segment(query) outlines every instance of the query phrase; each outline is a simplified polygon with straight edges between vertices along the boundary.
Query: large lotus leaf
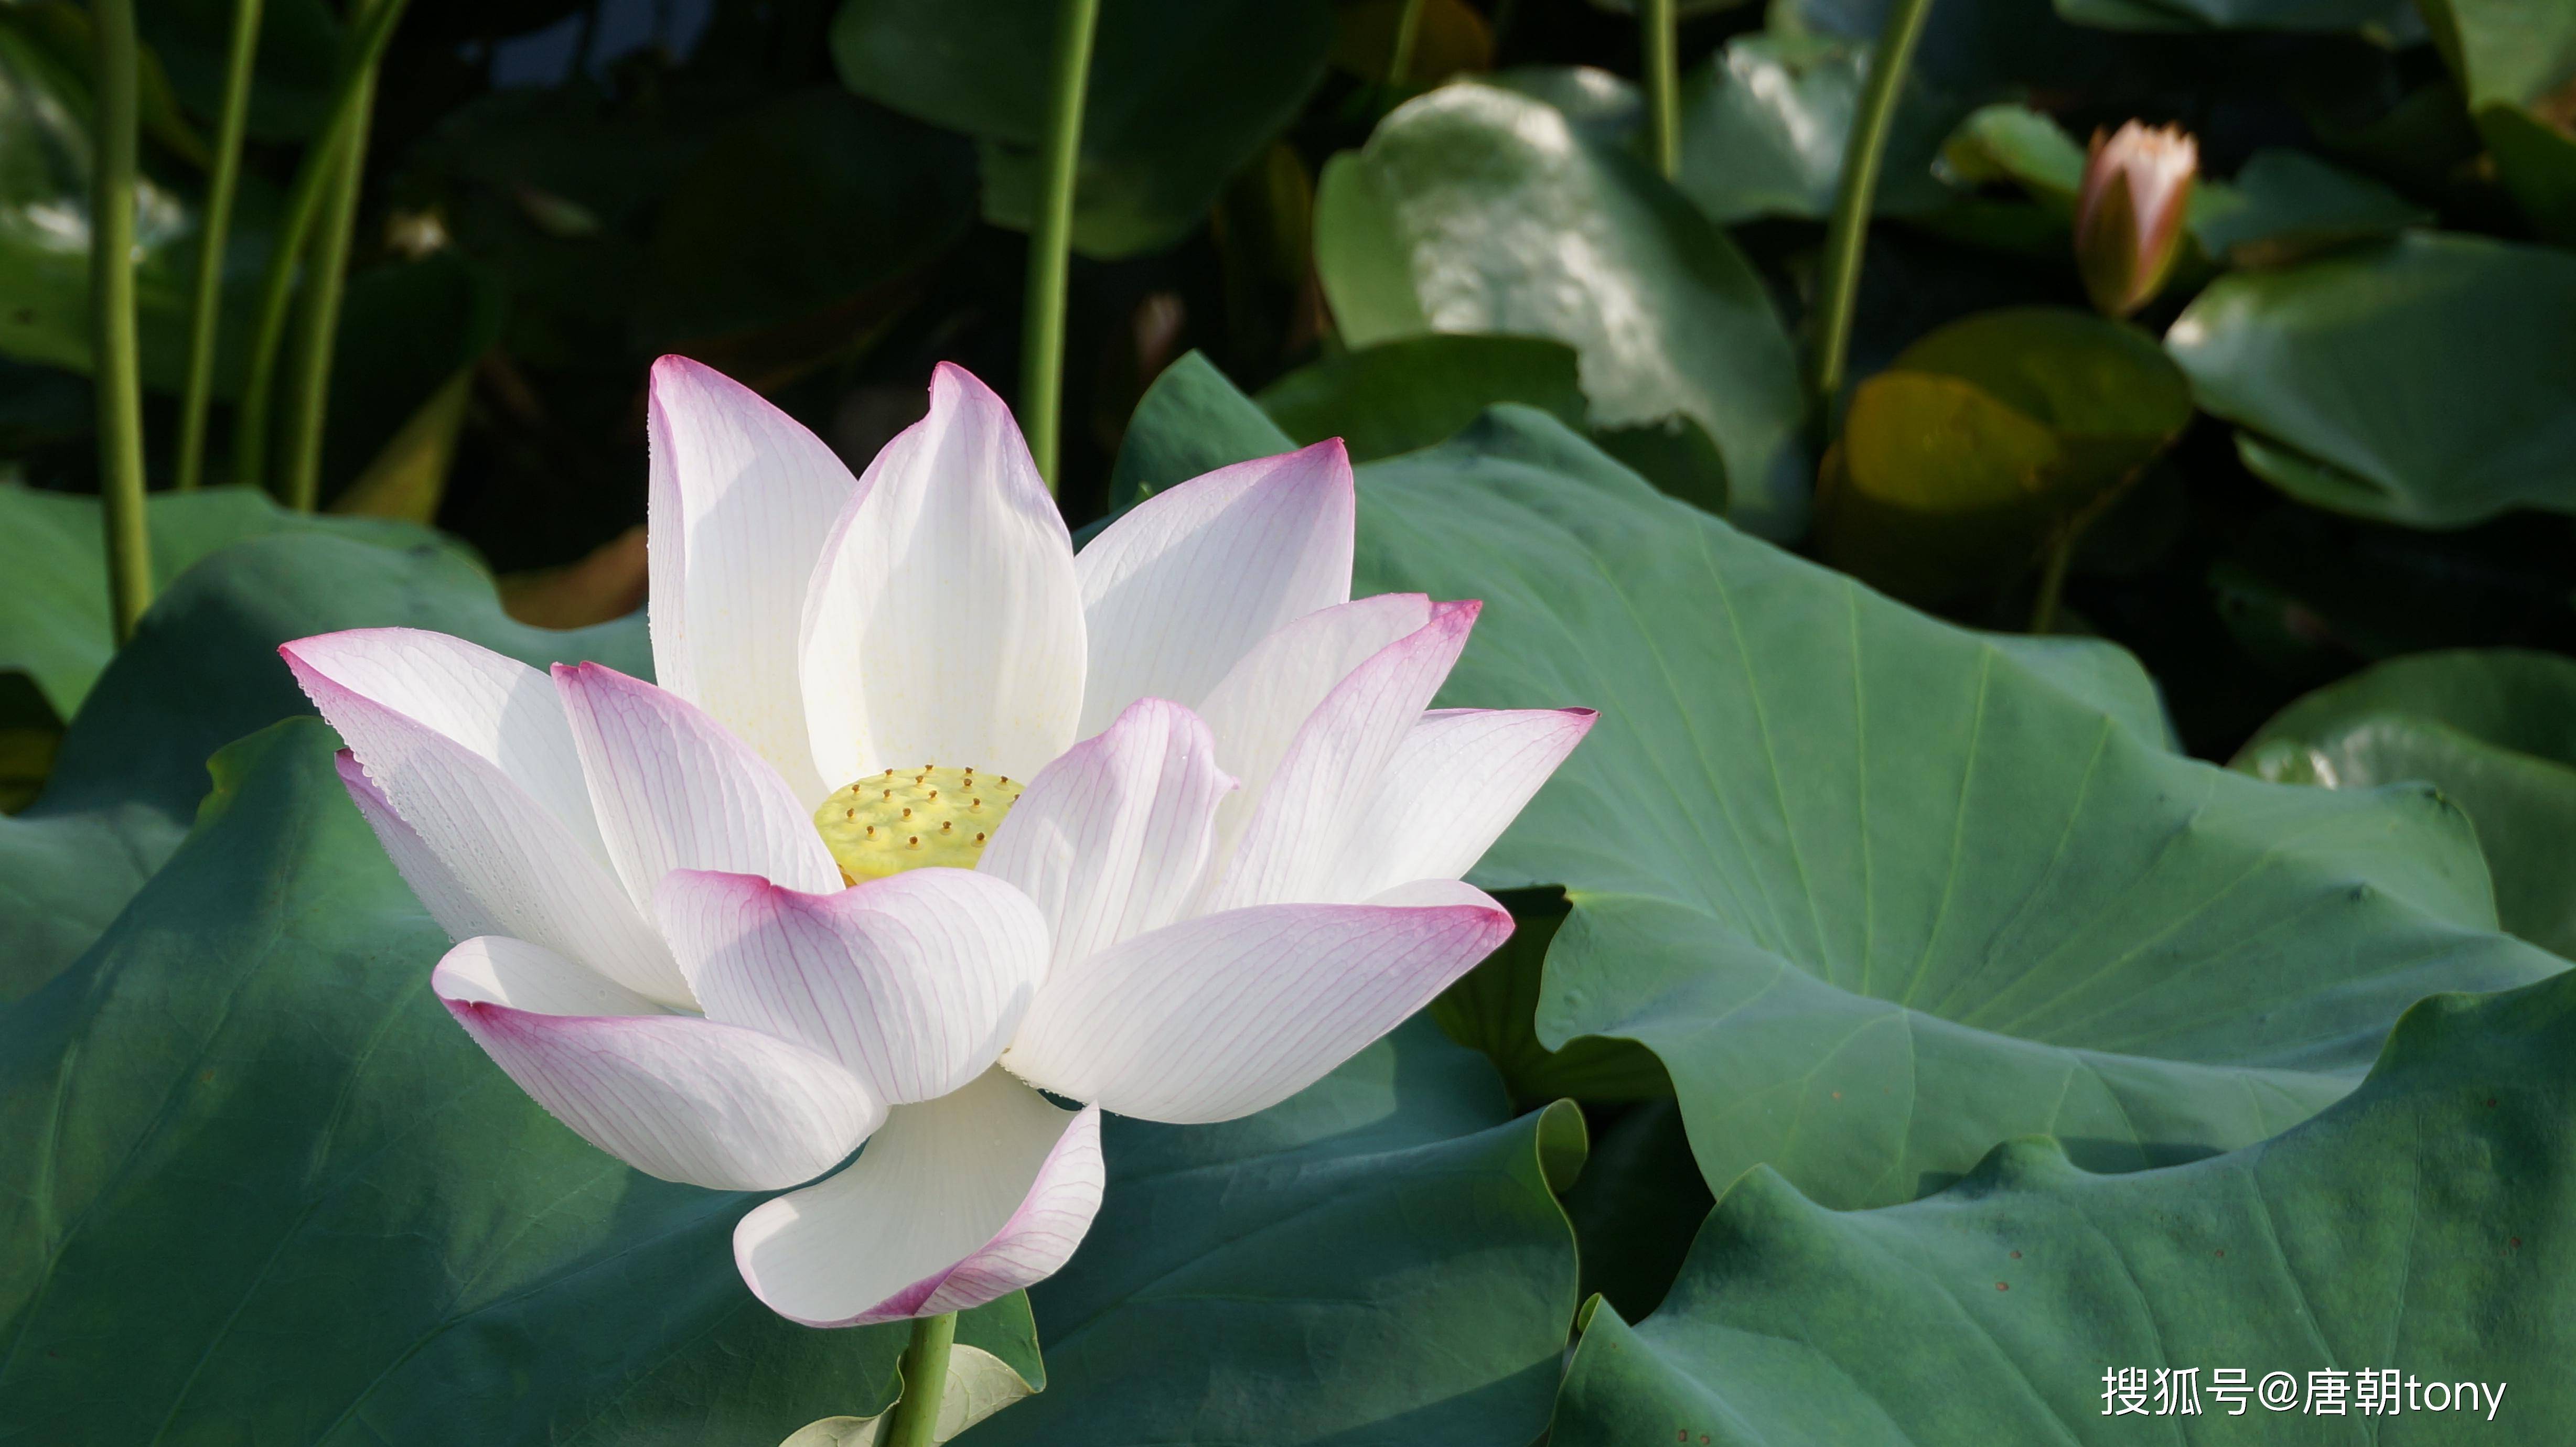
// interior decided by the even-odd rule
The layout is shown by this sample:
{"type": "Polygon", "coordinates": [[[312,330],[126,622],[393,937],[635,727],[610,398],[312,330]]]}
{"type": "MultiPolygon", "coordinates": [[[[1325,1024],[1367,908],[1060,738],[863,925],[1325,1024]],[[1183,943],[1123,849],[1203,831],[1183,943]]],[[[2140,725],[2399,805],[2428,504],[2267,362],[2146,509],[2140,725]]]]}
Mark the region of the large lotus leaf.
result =
{"type": "Polygon", "coordinates": [[[282,718],[312,712],[273,651],[296,637],[348,627],[405,625],[454,633],[535,664],[591,658],[646,677],[651,666],[640,619],[564,633],[526,627],[501,614],[488,576],[445,543],[399,525],[347,523],[331,530],[252,538],[215,554],[177,579],[155,602],[134,638],[100,677],[65,734],[50,785],[36,804],[0,824],[0,1001],[18,998],[50,979],[89,946],[181,839],[205,789],[205,760],[225,743],[282,718]],[[374,546],[365,537],[399,540],[399,546],[374,546]]]}
{"type": "Polygon", "coordinates": [[[1552,944],[1537,1022],[1545,1046],[1600,1034],[1640,1041],[1669,1069],[1702,1172],[1714,1189],[1764,1161],[1816,1199],[1841,1208],[1907,1200],[1971,1167],[1995,1141],[2035,1131],[2058,1135],[2089,1169],[2136,1169],[2250,1144],[2347,1092],[2404,1006],[2432,990],[2519,985],[2562,966],[2495,928],[2489,883],[2467,820],[2426,786],[2353,793],[2276,786],[2169,753],[2133,703],[2145,681],[2108,647],[1973,634],[1918,614],[1661,496],[1537,412],[1503,408],[1452,444],[1372,465],[1363,476],[1358,592],[1403,589],[1486,600],[1483,620],[1442,701],[1455,705],[1588,703],[1602,721],[1479,867],[1491,887],[1565,883],[1573,911],[1552,944]]]}
{"type": "Polygon", "coordinates": [[[2264,725],[2238,754],[2235,765],[2270,780],[2363,789],[2403,780],[2429,780],[2472,818],[2495,882],[2498,916],[2504,927],[2563,956],[2576,957],[2576,761],[2576,659],[2518,649],[2465,649],[2414,655],[2389,661],[2302,698],[2264,725]]]}
{"type": "Polygon", "coordinates": [[[1567,1184],[1583,1158],[1581,1117],[1569,1104],[1517,1118],[1490,1064],[1418,1019],[1288,1102],[1248,1119],[1213,1126],[1173,1127],[1112,1117],[1103,1128],[1109,1190],[1094,1228],[1065,1271],[1030,1291],[1047,1355],[1048,1390],[975,1430],[977,1445],[1174,1443],[1491,1446],[1531,1441],[1543,1427],[1576,1297],[1574,1239],[1550,1189],[1567,1184]]]}
{"type": "Polygon", "coordinates": [[[2247,464],[2301,501],[2375,519],[2426,527],[2465,526],[2517,506],[2576,513],[2576,368],[2576,257],[2561,251],[2448,233],[2411,233],[2391,243],[2339,253],[2280,270],[2231,274],[2209,286],[2167,331],[2167,349],[2191,379],[2199,405],[2248,429],[2247,464]]]}
{"type": "Polygon", "coordinates": [[[2406,1013],[2368,1082],[2347,1099],[2280,1136],[2216,1158],[2126,1177],[2087,1174],[2049,1141],[2011,1141],[1938,1199],[1848,1215],[1819,1207],[1770,1170],[1753,1171],[1718,1202],[1664,1306],[1637,1327],[1595,1309],[1572,1361],[1550,1441],[1563,1447],[1686,1441],[1728,1445],[1824,1441],[1851,1447],[1985,1447],[1996,1442],[2461,1443],[2550,1440],[2576,1407],[2576,1379],[2561,1368],[2576,1343],[2576,1253],[2565,1230],[2576,1195],[2576,978],[2563,976],[2503,995],[2434,997],[2406,1013]],[[2310,1414],[2309,1373],[2397,1373],[2401,1411],[2365,1413],[2358,1377],[2346,1376],[2342,1416],[2310,1414]],[[2273,1371],[2292,1374],[2294,1409],[2209,1396],[2215,1369],[2255,1385],[2273,1371]],[[2151,1420],[2156,1372],[2195,1369],[2199,1416],[2151,1420]],[[2105,1371],[2135,1370],[2142,1396],[2136,1409],[2105,1387],[2105,1371]],[[2450,1405],[2461,1381],[2484,1384],[2474,1408],[2450,1405]]]}
{"type": "Polygon", "coordinates": [[[1594,422],[1609,426],[1651,422],[1677,412],[1705,427],[1724,459],[1734,517],[1764,535],[1793,536],[1804,527],[1807,485],[1795,435],[1803,413],[1796,358],[1763,283],[1740,251],[1684,197],[1632,156],[1583,137],[1562,110],[1516,91],[1464,82],[1419,97],[1385,118],[1362,151],[1337,156],[1325,169],[1318,194],[1316,264],[1343,338],[1355,347],[1435,332],[1510,333],[1553,337],[1575,347],[1594,422]]]}
{"type": "MultiPolygon", "coordinates": [[[[1087,255],[1108,258],[1162,249],[1196,228],[1227,181],[1288,125],[1324,71],[1332,34],[1331,8],[1321,0],[1107,0],[1100,7],[1083,119],[1073,244],[1087,255]]],[[[900,111],[983,141],[984,212],[995,223],[1026,229],[1036,214],[1058,6],[1055,0],[1000,0],[966,7],[939,0],[845,0],[832,27],[831,46],[841,78],[851,89],[900,111]]]]}
{"type": "Polygon", "coordinates": [[[2571,131],[2571,105],[2576,105],[2576,10],[2556,0],[2423,0],[2422,8],[2432,37],[2458,82],[2499,177],[2541,228],[2560,241],[2576,241],[2576,131],[2571,131]]]}
{"type": "MultiPolygon", "coordinates": [[[[61,494],[0,485],[0,573],[12,581],[0,595],[0,669],[28,672],[60,717],[70,719],[113,654],[100,505],[96,496],[61,494]]],[[[430,532],[374,520],[320,517],[283,510],[257,490],[226,487],[147,495],[147,508],[155,588],[160,590],[203,556],[244,538],[279,532],[317,532],[398,548],[436,544],[430,532]]]]}
{"type": "Polygon", "coordinates": [[[1154,380],[1136,406],[1113,466],[1108,500],[1113,508],[1124,508],[1146,495],[1231,463],[1291,450],[1298,444],[1258,406],[1250,402],[1203,353],[1193,350],[1175,361],[1154,380]]]}
{"type": "MultiPolygon", "coordinates": [[[[294,719],[216,755],[214,788],[191,836],[81,961],[38,994],[0,1012],[0,1170],[13,1184],[0,1209],[0,1418],[31,1442],[473,1444],[772,1442],[821,1415],[877,1413],[892,1399],[902,1326],[820,1333],[776,1318],[744,1289],[730,1259],[731,1226],[755,1198],[655,1182],[590,1147],[545,1114],[482,1055],[428,992],[428,967],[445,945],[349,802],[331,761],[338,741],[320,722],[294,719]]],[[[969,1316],[966,1337],[1034,1378],[1039,1372],[1025,1301],[1015,1295],[969,1316]]]]}
{"type": "MultiPolygon", "coordinates": [[[[1820,220],[1832,211],[1852,119],[1870,62],[1870,48],[1827,37],[1796,34],[1756,34],[1736,38],[1683,82],[1683,152],[1676,185],[1722,226],[1765,215],[1820,220]]],[[[1958,113],[1957,103],[1935,93],[1917,77],[1910,77],[1896,110],[1873,209],[1883,215],[1912,215],[1936,209],[1950,197],[1933,173],[1932,162],[1958,113]]]]}

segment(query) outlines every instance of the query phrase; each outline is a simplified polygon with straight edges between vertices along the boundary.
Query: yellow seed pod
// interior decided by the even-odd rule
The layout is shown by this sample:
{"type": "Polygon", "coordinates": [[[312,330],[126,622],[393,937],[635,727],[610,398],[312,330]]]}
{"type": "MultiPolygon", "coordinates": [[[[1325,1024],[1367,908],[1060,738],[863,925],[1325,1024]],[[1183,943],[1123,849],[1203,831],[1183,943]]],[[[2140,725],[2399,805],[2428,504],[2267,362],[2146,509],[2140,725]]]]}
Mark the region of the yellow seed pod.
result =
{"type": "Polygon", "coordinates": [[[815,824],[847,882],[854,884],[925,866],[974,868],[991,836],[1025,787],[1021,780],[978,774],[975,770],[924,765],[913,769],[892,769],[862,779],[834,792],[815,813],[815,824]]]}

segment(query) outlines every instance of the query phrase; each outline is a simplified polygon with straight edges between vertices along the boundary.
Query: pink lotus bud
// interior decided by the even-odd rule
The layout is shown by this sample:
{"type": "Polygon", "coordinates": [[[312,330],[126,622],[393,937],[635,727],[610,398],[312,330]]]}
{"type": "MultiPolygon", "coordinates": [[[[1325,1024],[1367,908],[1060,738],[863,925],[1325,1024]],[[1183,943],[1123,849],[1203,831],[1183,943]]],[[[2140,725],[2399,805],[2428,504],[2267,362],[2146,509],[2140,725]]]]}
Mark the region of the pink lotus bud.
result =
{"type": "Polygon", "coordinates": [[[2078,199],[2074,230],[2076,258],[2088,294],[2098,309],[2111,316],[2127,316],[2139,310],[2160,291],[2175,261],[2198,161],[2196,141],[2177,127],[2148,128],[2133,119],[2108,136],[2098,130],[2092,139],[2078,199]]]}

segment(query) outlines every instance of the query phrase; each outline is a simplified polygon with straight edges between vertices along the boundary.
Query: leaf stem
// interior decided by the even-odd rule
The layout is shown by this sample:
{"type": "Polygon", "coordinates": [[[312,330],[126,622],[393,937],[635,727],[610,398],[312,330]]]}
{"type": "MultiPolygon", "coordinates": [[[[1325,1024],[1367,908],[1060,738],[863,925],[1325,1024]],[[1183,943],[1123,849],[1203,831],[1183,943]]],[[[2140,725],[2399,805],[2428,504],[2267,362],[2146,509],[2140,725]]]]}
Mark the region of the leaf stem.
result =
{"type": "Polygon", "coordinates": [[[96,37],[96,151],[91,202],[91,280],[97,429],[99,434],[102,514],[113,636],[120,645],[130,638],[152,595],[152,580],[146,515],[139,356],[133,267],[135,190],[138,161],[138,53],[132,0],[92,0],[96,37]]]}
{"type": "Polygon", "coordinates": [[[222,284],[230,219],[238,182],[261,23],[262,0],[234,0],[233,24],[227,52],[226,76],[198,258],[175,479],[177,490],[194,490],[202,480],[204,449],[221,312],[222,284]]]}
{"type": "Polygon", "coordinates": [[[282,212],[256,312],[234,442],[234,481],[257,486],[267,480],[267,446],[276,369],[295,289],[299,259],[329,185],[341,174],[338,158],[345,140],[362,129],[362,111],[372,98],[372,77],[408,0],[383,0],[367,13],[365,25],[342,65],[323,127],[304,155],[282,212]]]}
{"type": "Polygon", "coordinates": [[[1385,84],[1390,92],[1399,91],[1407,83],[1417,46],[1425,0],[1403,0],[1392,41],[1385,84]]]}
{"type": "Polygon", "coordinates": [[[1648,109],[1651,158],[1658,172],[1669,181],[1678,175],[1681,148],[1678,49],[1676,0],[1643,0],[1638,9],[1642,33],[1642,69],[1648,109]]]}
{"type": "Polygon", "coordinates": [[[1815,316],[1811,397],[1821,438],[1829,442],[1838,430],[1840,397],[1846,365],[1868,219],[1897,100],[1931,8],[1931,0],[1893,0],[1872,51],[1866,81],[1847,142],[1835,203],[1829,221],[1815,316]]]}
{"type": "MultiPolygon", "coordinates": [[[[363,181],[376,67],[372,60],[360,68],[351,120],[340,132],[336,160],[318,219],[299,301],[296,361],[288,383],[289,421],[284,462],[285,501],[293,510],[310,513],[317,509],[330,377],[341,303],[363,181]]],[[[353,24],[362,24],[375,0],[349,0],[348,19],[353,24]]]]}
{"type": "Polygon", "coordinates": [[[933,1447],[948,1373],[948,1365],[956,1329],[955,1312],[914,1319],[910,1341],[901,1358],[902,1395],[892,1409],[881,1447],[933,1447]]]}
{"type": "Polygon", "coordinates": [[[1040,474],[1051,494],[1057,492],[1066,304],[1070,247],[1083,113],[1100,0],[1059,0],[1042,191],[1028,258],[1020,397],[1022,427],[1040,474]]]}

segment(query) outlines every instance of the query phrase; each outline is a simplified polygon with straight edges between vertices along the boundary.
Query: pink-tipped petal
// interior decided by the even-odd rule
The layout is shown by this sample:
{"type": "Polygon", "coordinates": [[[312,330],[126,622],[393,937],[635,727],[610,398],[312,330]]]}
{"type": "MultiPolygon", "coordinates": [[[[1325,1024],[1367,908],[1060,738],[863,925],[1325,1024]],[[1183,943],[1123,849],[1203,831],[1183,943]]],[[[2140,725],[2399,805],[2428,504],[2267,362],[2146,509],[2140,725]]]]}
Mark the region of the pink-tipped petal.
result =
{"type": "Polygon", "coordinates": [[[1470,601],[1431,604],[1429,622],[1371,656],[1338,682],[1304,721],[1250,811],[1231,855],[1219,859],[1219,873],[1198,907],[1206,913],[1256,905],[1321,901],[1338,861],[1359,834],[1380,824],[1367,810],[1390,763],[1462,652],[1480,606],[1470,601]]]}
{"type": "Polygon", "coordinates": [[[1137,699],[1153,695],[1196,707],[1255,643],[1298,617],[1348,601],[1354,537],[1354,483],[1348,456],[1337,438],[1290,453],[1231,465],[1154,495],[1101,532],[1076,558],[1088,631],[1089,663],[1079,736],[1090,737],[1137,699]]]}
{"type": "Polygon", "coordinates": [[[1423,715],[1408,732],[1387,767],[1356,828],[1346,836],[1316,897],[1329,902],[1357,901],[1416,879],[1456,879],[1468,872],[1591,728],[1597,716],[1590,708],[1546,710],[1439,710],[1423,715]]]}
{"type": "Polygon", "coordinates": [[[403,878],[428,913],[454,941],[501,932],[501,928],[402,818],[365,774],[352,752],[344,747],[335,756],[336,769],[350,797],[403,878]]]}
{"type": "Polygon", "coordinates": [[[798,798],[817,803],[831,786],[815,772],[799,694],[797,643],[808,581],[826,535],[857,486],[847,468],[819,438],[746,387],[686,357],[665,356],[652,369],[650,390],[649,615],[657,678],[662,685],[699,706],[770,761],[798,798]]]}
{"type": "Polygon", "coordinates": [[[610,857],[638,909],[651,914],[657,884],[674,869],[715,870],[761,875],[793,889],[816,892],[838,889],[841,877],[810,816],[774,768],[700,709],[678,696],[593,662],[553,670],[610,857]]]}
{"type": "Polygon", "coordinates": [[[829,894],[798,893],[752,876],[681,871],[667,877],[659,895],[663,927],[709,1017],[793,1040],[836,1059],[891,1104],[924,1101],[956,1090],[983,1072],[1005,1047],[1047,970],[1046,925],[1031,900],[1000,879],[955,869],[924,867],[829,894]]]}
{"type": "Polygon", "coordinates": [[[456,639],[408,630],[368,630],[298,640],[280,649],[303,689],[346,742],[370,783],[485,922],[503,933],[550,948],[659,1001],[685,1004],[691,999],[670,954],[615,878],[590,815],[587,792],[568,793],[565,782],[580,786],[580,762],[561,704],[542,674],[456,639]]]}
{"type": "Polygon", "coordinates": [[[810,1180],[841,1160],[883,1120],[886,1108],[840,1065],[798,1045],[748,1029],[689,1016],[633,1012],[649,1003],[532,944],[500,937],[481,937],[455,946],[433,975],[433,988],[451,1014],[520,1087],[577,1134],[640,1170],[664,1179],[719,1189],[774,1190],[810,1180]]]}
{"type": "Polygon", "coordinates": [[[751,1291],[775,1312],[811,1327],[855,1326],[968,1309],[1041,1281],[1062,1267],[1087,1231],[1101,1201],[1104,1182],[1097,1107],[1064,1112],[1002,1070],[993,1070],[948,1097],[896,1108],[856,1162],[829,1180],[766,1203],[745,1216],[735,1231],[736,1262],[751,1291]]]}
{"type": "Polygon", "coordinates": [[[1302,1090],[1411,1015],[1510,936],[1512,917],[1490,898],[1462,882],[1424,880],[1355,905],[1267,905],[1194,918],[1125,942],[1049,978],[1002,1063],[1041,1088],[1121,1114],[1180,1124],[1219,1122],[1260,1111],[1302,1090]]]}
{"type": "Polygon", "coordinates": [[[1338,684],[1367,659],[1431,622],[1432,601],[1422,594],[1383,594],[1323,609],[1290,623],[1257,642],[1216,687],[1198,710],[1216,740],[1218,764],[1238,777],[1242,787],[1220,807],[1217,859],[1228,858],[1263,790],[1303,724],[1338,684]]]}
{"type": "Polygon", "coordinates": [[[868,467],[823,548],[802,622],[801,675],[812,747],[822,774],[835,786],[882,768],[939,764],[1028,778],[1073,742],[1083,692],[1084,628],[1069,536],[1005,404],[963,369],[943,363],[933,376],[928,416],[896,437],[868,467]]]}
{"type": "Polygon", "coordinates": [[[978,865],[978,873],[1009,881],[1034,901],[1051,929],[1053,966],[1058,968],[1179,918],[1201,884],[1210,855],[1218,806],[1236,784],[1213,762],[1214,743],[1204,722],[1184,707],[1158,698],[1131,704],[1106,730],[1071,749],[1039,774],[1015,805],[978,865]]]}

